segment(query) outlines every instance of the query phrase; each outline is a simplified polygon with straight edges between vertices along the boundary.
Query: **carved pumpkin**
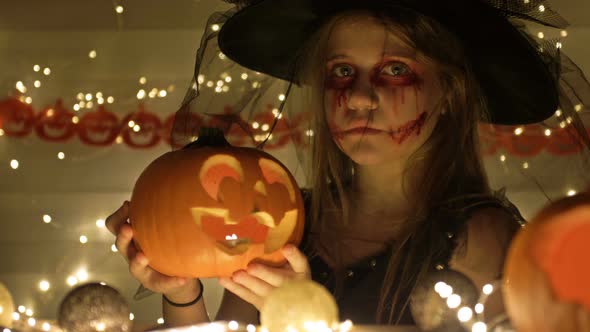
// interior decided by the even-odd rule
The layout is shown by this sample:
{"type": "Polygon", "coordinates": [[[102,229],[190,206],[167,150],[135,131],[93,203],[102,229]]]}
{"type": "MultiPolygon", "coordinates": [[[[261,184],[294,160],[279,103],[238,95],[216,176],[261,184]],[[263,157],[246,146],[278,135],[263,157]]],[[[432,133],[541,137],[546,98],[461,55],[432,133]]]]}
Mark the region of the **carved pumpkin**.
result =
{"type": "Polygon", "coordinates": [[[284,262],[284,258],[278,249],[288,243],[298,244],[303,234],[304,215],[302,199],[294,178],[283,165],[270,155],[257,149],[230,146],[219,129],[209,129],[208,133],[202,131],[198,140],[179,150],[164,154],[149,165],[137,180],[130,203],[130,220],[134,231],[135,243],[147,256],[153,269],[168,275],[190,277],[211,277],[228,276],[237,270],[246,268],[250,260],[259,259],[271,264],[284,262]]]}
{"type": "Polygon", "coordinates": [[[503,292],[507,311],[518,332],[579,332],[590,331],[590,266],[587,261],[590,250],[590,192],[557,201],[544,209],[516,237],[510,248],[505,267],[503,292]]]}

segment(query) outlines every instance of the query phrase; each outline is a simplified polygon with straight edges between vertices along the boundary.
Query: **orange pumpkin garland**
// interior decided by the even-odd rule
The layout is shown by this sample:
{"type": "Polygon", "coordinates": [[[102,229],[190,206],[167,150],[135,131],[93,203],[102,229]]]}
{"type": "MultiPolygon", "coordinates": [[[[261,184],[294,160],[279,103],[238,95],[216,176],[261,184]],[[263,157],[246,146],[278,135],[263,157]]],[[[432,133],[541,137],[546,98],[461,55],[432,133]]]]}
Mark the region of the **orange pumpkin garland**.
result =
{"type": "Polygon", "coordinates": [[[135,244],[146,254],[152,268],[167,275],[183,277],[211,277],[228,276],[240,269],[244,269],[253,260],[261,260],[270,264],[281,264],[285,259],[278,249],[288,243],[298,244],[302,238],[304,221],[303,201],[295,180],[286,167],[269,154],[257,149],[231,146],[224,138],[222,131],[215,129],[204,129],[197,141],[180,150],[169,152],[158,158],[147,167],[136,182],[130,203],[130,220],[134,233],[135,244]]]}
{"type": "Polygon", "coordinates": [[[512,244],[506,261],[503,292],[507,311],[516,330],[520,332],[590,332],[590,268],[588,257],[590,250],[590,192],[559,200],[543,209],[517,236],[512,244]]]}

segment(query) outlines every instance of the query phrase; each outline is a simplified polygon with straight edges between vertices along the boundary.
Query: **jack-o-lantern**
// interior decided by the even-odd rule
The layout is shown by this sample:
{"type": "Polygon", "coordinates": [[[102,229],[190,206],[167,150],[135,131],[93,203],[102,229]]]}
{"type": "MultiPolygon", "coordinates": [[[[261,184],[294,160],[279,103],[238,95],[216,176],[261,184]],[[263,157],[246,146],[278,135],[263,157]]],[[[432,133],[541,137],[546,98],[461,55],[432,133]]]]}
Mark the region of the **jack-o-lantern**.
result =
{"type": "Polygon", "coordinates": [[[279,249],[287,243],[298,244],[302,237],[304,220],[303,203],[300,192],[293,177],[281,163],[267,153],[253,148],[229,146],[220,129],[205,129],[199,134],[199,139],[180,150],[168,152],[151,163],[140,176],[135,185],[130,204],[130,220],[134,233],[135,244],[147,255],[152,268],[167,275],[189,277],[209,277],[228,276],[237,270],[246,268],[252,260],[260,260],[272,264],[280,264],[285,261],[279,249]]]}
{"type": "Polygon", "coordinates": [[[587,261],[590,250],[590,192],[560,200],[543,209],[516,237],[510,248],[505,267],[503,292],[507,311],[516,330],[520,332],[590,332],[590,266],[587,261]]]}
{"type": "Polygon", "coordinates": [[[60,142],[66,141],[72,137],[76,132],[77,127],[74,119],[76,115],[64,107],[62,99],[58,99],[53,107],[48,107],[39,112],[36,117],[35,130],[39,137],[47,141],[60,142]]]}
{"type": "Polygon", "coordinates": [[[33,129],[35,118],[33,108],[28,104],[20,100],[16,97],[10,97],[0,102],[0,129],[2,129],[7,136],[20,137],[28,136],[33,129]]]}
{"type": "Polygon", "coordinates": [[[105,109],[104,105],[100,105],[96,111],[85,113],[80,120],[78,124],[78,133],[80,140],[87,144],[97,146],[107,146],[112,144],[116,139],[119,134],[120,126],[118,117],[114,114],[105,109]]]}

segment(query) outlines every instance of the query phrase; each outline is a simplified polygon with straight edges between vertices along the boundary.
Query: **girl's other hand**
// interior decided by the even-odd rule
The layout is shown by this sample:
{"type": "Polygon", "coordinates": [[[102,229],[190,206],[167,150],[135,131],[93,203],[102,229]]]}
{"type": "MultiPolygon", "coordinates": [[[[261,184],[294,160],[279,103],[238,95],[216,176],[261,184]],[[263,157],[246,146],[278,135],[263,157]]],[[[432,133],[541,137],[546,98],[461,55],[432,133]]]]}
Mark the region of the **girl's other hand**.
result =
{"type": "Polygon", "coordinates": [[[224,288],[233,293],[245,301],[251,303],[260,311],[265,300],[271,290],[282,285],[286,281],[294,279],[311,279],[311,271],[306,256],[295,246],[288,244],[281,249],[287,261],[282,267],[273,267],[260,263],[250,263],[246,270],[236,271],[231,277],[220,278],[219,282],[224,288]]]}

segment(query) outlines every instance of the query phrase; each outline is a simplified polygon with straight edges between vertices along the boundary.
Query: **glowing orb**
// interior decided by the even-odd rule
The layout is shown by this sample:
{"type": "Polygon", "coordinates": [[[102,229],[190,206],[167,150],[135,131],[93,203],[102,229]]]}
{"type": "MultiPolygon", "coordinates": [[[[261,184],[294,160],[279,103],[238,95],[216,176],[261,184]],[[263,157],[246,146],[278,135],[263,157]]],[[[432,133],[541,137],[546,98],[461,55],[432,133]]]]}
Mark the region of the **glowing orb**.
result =
{"type": "Polygon", "coordinates": [[[294,331],[317,331],[322,330],[326,327],[330,327],[339,322],[338,312],[338,308],[335,300],[328,290],[319,284],[309,280],[294,280],[286,283],[282,286],[273,290],[265,302],[260,313],[260,317],[261,325],[271,332],[294,331]]]}
{"type": "Polygon", "coordinates": [[[128,303],[122,295],[112,287],[98,283],[89,283],[78,287],[69,292],[60,304],[58,315],[58,322],[61,328],[66,331],[79,332],[123,332],[131,330],[130,311],[128,303]]]}
{"type": "Polygon", "coordinates": [[[15,310],[13,300],[11,295],[7,288],[0,282],[0,326],[9,328],[12,327],[12,314],[15,310]]]}

